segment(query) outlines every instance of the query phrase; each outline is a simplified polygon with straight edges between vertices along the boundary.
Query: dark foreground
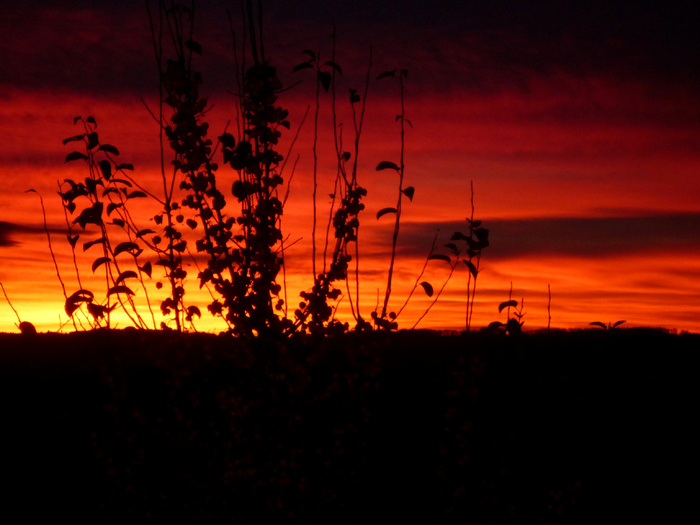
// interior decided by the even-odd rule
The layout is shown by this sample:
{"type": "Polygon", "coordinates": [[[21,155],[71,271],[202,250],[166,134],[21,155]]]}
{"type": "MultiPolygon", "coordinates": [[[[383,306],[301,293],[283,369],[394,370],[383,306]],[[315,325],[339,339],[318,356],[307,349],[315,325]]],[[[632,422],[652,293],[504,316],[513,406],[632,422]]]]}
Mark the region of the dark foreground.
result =
{"type": "Polygon", "coordinates": [[[670,335],[653,329],[526,334],[517,340],[478,334],[471,337],[418,332],[270,345],[246,345],[213,335],[176,336],[164,333],[110,332],[36,336],[0,335],[1,437],[2,512],[6,515],[83,518],[124,520],[139,517],[186,520],[201,518],[257,523],[268,519],[301,518],[353,522],[435,518],[464,523],[586,523],[627,522],[633,517],[697,519],[698,433],[700,335],[670,335]]]}

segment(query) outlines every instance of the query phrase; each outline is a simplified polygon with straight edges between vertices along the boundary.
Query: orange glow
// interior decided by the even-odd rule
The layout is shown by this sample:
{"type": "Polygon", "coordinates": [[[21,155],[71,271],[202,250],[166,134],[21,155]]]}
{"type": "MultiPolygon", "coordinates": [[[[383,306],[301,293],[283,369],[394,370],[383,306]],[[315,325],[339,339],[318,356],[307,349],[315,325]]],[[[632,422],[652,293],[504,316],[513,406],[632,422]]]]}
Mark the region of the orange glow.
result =
{"type": "MultiPolygon", "coordinates": [[[[408,76],[407,113],[412,125],[406,136],[406,186],[415,186],[414,202],[405,202],[391,308],[397,312],[414,286],[436,233],[438,253],[471,214],[470,181],[474,181],[475,216],[491,231],[491,247],[485,248],[477,286],[473,325],[478,328],[506,318],[497,311],[513,282],[513,299],[524,300],[525,328],[547,327],[548,284],[551,288],[551,327],[580,328],[593,321],[627,320],[626,326],[659,326],[680,330],[700,331],[697,306],[700,302],[700,177],[700,104],[686,85],[667,85],[662,98],[656,84],[634,77],[558,70],[542,75],[531,72],[522,75],[526,87],[474,88],[446,80],[438,88],[424,80],[432,70],[427,65],[421,83],[408,76]]],[[[135,164],[138,182],[157,193],[160,185],[157,126],[139,98],[155,108],[156,83],[150,91],[101,92],[37,85],[29,89],[8,84],[0,102],[0,159],[4,186],[0,196],[0,281],[23,320],[32,321],[40,331],[68,330],[63,294],[47,244],[39,200],[30,188],[43,195],[51,239],[68,293],[79,289],[65,233],[65,220],[57,191],[58,180],[86,177],[78,163],[63,163],[72,146],[63,146],[60,140],[75,133],[72,117],[95,115],[101,140],[119,147],[122,161],[135,164]]],[[[395,86],[373,84],[369,93],[366,125],[360,150],[359,183],[368,189],[360,230],[361,311],[365,319],[384,298],[392,227],[391,217],[376,218],[377,211],[395,204],[397,188],[393,174],[374,170],[380,160],[399,161],[399,135],[395,117],[400,109],[395,86]]],[[[287,182],[297,161],[282,224],[290,245],[285,254],[289,316],[299,301],[299,292],[311,285],[312,116],[308,116],[284,174],[287,182]]],[[[439,300],[417,327],[440,329],[464,329],[467,269],[460,263],[439,300]]],[[[325,230],[335,173],[330,116],[327,104],[320,123],[319,237],[325,230]]],[[[290,111],[292,128],[279,151],[284,154],[314,93],[309,81],[282,95],[279,102],[290,111]]],[[[228,87],[205,84],[214,107],[209,115],[214,140],[234,114],[228,87]]],[[[196,328],[215,331],[224,327],[206,313],[207,293],[199,290],[196,267],[190,262],[188,299],[205,313],[196,328]]],[[[419,286],[399,319],[400,328],[410,328],[432,303],[419,286]]],[[[90,266],[96,254],[78,252],[83,287],[105,291],[101,278],[92,276],[90,266]]],[[[450,270],[445,262],[431,261],[422,280],[439,290],[450,270]]],[[[0,298],[0,331],[16,331],[17,319],[4,298],[0,298]]],[[[338,102],[346,147],[350,151],[352,122],[344,99],[338,102]]],[[[156,326],[163,320],[157,307],[164,294],[148,285],[156,326]]],[[[146,228],[155,209],[146,201],[134,206],[146,228]]],[[[99,31],[84,31],[75,42],[99,41],[99,31]]],[[[338,318],[350,319],[347,293],[338,309],[338,318]]],[[[220,187],[230,187],[233,175],[222,166],[220,187]]],[[[146,315],[145,295],[139,290],[137,300],[146,315]]],[[[114,314],[119,327],[130,323],[120,314],[114,314]]],[[[85,12],[77,18],[102,23],[85,12]]],[[[456,57],[471,53],[455,45],[456,57]]],[[[225,46],[219,43],[213,49],[223,55],[225,46]]],[[[39,51],[50,45],[36,42],[39,51]]],[[[349,70],[362,71],[355,63],[349,70]]]]}

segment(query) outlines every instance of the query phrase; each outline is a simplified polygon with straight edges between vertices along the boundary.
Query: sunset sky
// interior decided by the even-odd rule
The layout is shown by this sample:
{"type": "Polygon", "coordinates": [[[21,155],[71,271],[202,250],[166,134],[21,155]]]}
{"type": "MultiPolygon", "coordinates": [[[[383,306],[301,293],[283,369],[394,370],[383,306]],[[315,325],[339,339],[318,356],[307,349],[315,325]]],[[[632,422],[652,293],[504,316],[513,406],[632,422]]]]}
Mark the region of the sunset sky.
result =
{"type": "MultiPolygon", "coordinates": [[[[362,89],[372,47],[372,80],[387,69],[407,68],[406,113],[413,126],[406,134],[406,185],[415,187],[415,199],[404,205],[392,307],[398,311],[413,286],[437,233],[439,254],[454,231],[465,231],[473,180],[475,215],[490,232],[491,246],[484,250],[473,321],[477,328],[506,318],[497,308],[513,287],[513,299],[524,300],[525,328],[547,327],[548,285],[551,289],[551,327],[580,329],[595,320],[700,332],[700,32],[700,11],[694,2],[610,1],[402,1],[265,1],[265,50],[289,90],[281,94],[279,104],[289,110],[292,127],[281,149],[284,153],[315,93],[309,71],[292,73],[293,66],[305,60],[302,50],[310,48],[330,60],[334,22],[337,28],[336,61],[344,70],[339,82],[339,116],[348,134],[351,126],[346,100],[348,88],[362,89]]],[[[34,189],[44,198],[52,244],[69,294],[77,288],[56,181],[87,176],[85,165],[63,162],[72,147],[61,140],[82,131],[73,127],[73,116],[95,116],[101,140],[119,147],[122,161],[135,164],[134,176],[146,187],[159,187],[158,127],[143,105],[157,106],[158,82],[145,1],[23,1],[5,7],[0,18],[0,137],[0,163],[3,185],[0,195],[0,281],[22,319],[33,322],[40,331],[57,330],[66,320],[63,295],[49,251],[38,196],[25,190],[34,189]]],[[[360,149],[360,184],[368,189],[360,230],[362,307],[366,317],[384,293],[393,222],[388,216],[376,220],[377,211],[395,204],[397,178],[374,169],[381,160],[398,161],[400,139],[395,117],[400,111],[397,82],[371,81],[367,103],[366,129],[360,149]]],[[[233,116],[234,65],[227,7],[239,24],[239,2],[199,1],[195,16],[195,38],[204,49],[195,66],[205,78],[201,93],[210,98],[211,137],[218,136],[233,116]]],[[[310,287],[312,125],[307,118],[290,159],[298,159],[282,226],[295,243],[286,254],[290,302],[294,307],[300,289],[310,287]]],[[[460,264],[438,302],[418,326],[439,329],[464,329],[467,269],[460,264]]],[[[322,101],[319,210],[327,216],[334,175],[328,97],[322,101]]],[[[420,289],[399,319],[400,328],[410,328],[431,302],[420,289]]],[[[438,290],[450,270],[446,263],[432,260],[424,277],[438,290]]],[[[0,297],[0,331],[16,331],[17,318],[4,297],[0,297]]],[[[206,296],[199,293],[195,270],[191,270],[192,301],[206,311],[206,296]]],[[[197,326],[204,331],[221,329],[206,314],[197,326]]],[[[94,254],[86,253],[82,270],[87,279],[94,254]]],[[[234,177],[222,168],[220,177],[234,177]]]]}

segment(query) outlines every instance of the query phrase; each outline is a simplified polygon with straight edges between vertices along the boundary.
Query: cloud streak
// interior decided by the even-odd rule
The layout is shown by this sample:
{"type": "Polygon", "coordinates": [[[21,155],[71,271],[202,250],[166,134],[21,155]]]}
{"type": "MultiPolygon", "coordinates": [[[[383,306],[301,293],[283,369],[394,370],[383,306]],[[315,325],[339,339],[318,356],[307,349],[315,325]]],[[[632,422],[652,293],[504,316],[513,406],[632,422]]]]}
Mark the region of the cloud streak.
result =
{"type": "MultiPolygon", "coordinates": [[[[562,256],[582,258],[605,257],[655,252],[661,256],[671,253],[700,253],[700,213],[695,213],[626,217],[564,217],[509,219],[485,219],[482,226],[489,229],[491,245],[484,253],[485,258],[496,260],[545,256],[562,256]]],[[[404,224],[401,230],[406,243],[404,255],[412,254],[417,257],[424,255],[436,230],[442,232],[439,238],[447,242],[453,231],[465,232],[467,228],[466,222],[441,222],[437,223],[404,224]]]]}
{"type": "Polygon", "coordinates": [[[0,248],[11,247],[18,245],[20,242],[16,240],[16,236],[23,233],[28,233],[33,234],[40,233],[40,230],[26,226],[3,221],[0,221],[0,248]]]}

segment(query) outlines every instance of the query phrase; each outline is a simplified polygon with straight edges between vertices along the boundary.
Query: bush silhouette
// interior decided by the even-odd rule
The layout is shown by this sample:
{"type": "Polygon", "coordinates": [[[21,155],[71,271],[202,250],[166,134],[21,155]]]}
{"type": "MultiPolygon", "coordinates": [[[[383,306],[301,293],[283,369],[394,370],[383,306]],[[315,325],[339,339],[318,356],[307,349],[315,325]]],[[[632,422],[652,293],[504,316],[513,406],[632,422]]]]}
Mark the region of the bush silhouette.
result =
{"type": "MultiPolygon", "coordinates": [[[[284,87],[265,51],[261,23],[249,1],[244,6],[242,23],[248,36],[236,60],[236,125],[211,139],[208,118],[211,103],[200,91],[203,81],[195,65],[204,48],[193,36],[195,32],[193,10],[174,2],[160,2],[156,13],[148,10],[160,80],[159,108],[148,108],[160,128],[161,149],[169,152],[170,162],[161,154],[162,191],[154,191],[139,185],[132,174],[133,165],[117,161],[119,150],[113,145],[100,143],[95,117],[75,117],[74,124],[80,124],[84,132],[64,139],[64,144],[83,143],[83,151],[68,152],[66,162],[86,162],[89,174],[84,180],[65,180],[60,189],[68,230],[68,240],[75,253],[80,236],[91,235],[81,248],[98,251],[91,270],[104,272],[106,288],[102,294],[82,287],[79,266],[74,264],[79,289],[66,295],[65,309],[75,327],[111,327],[111,312],[120,307],[137,328],[158,327],[148,294],[149,282],[157,271],[163,271],[155,286],[168,294],[160,303],[161,329],[190,330],[203,312],[188,301],[186,281],[191,277],[182,260],[194,254],[206,262],[198,265],[197,281],[212,294],[207,311],[224,322],[231,334],[242,337],[283,336],[302,331],[321,335],[349,331],[350,324],[335,318],[345,286],[356,330],[396,330],[398,314],[390,306],[404,196],[413,201],[415,187],[405,185],[404,151],[407,119],[404,96],[408,70],[398,69],[378,74],[375,79],[398,79],[400,114],[395,118],[400,127],[400,156],[397,162],[382,160],[375,170],[397,172],[398,181],[396,205],[379,210],[377,220],[393,215],[394,222],[384,296],[366,321],[361,312],[358,232],[367,190],[359,184],[358,159],[371,71],[371,54],[364,91],[348,90],[354,132],[352,152],[344,149],[336,117],[336,80],[343,70],[334,57],[324,62],[318,53],[304,49],[305,61],[290,69],[295,72],[310,70],[315,76],[315,127],[323,92],[329,92],[335,132],[331,146],[335,152],[337,167],[325,242],[317,237],[317,165],[318,129],[314,128],[314,189],[311,268],[313,280],[290,317],[284,270],[285,249],[281,221],[290,183],[284,179],[285,158],[278,150],[283,133],[292,132],[288,110],[278,104],[284,87]],[[158,209],[150,218],[152,228],[139,225],[128,205],[144,198],[156,203],[158,209]],[[138,290],[146,296],[148,313],[141,312],[133,300],[138,290]],[[233,184],[225,189],[218,175],[224,171],[233,184]],[[351,290],[350,275],[354,272],[355,290],[351,290]]],[[[470,329],[481,250],[488,246],[488,231],[473,216],[473,190],[468,234],[455,233],[451,241],[466,243],[465,257],[461,259],[468,269],[466,330],[470,329]]],[[[452,242],[447,245],[455,259],[431,252],[426,261],[443,258],[452,266],[445,285],[460,260],[460,249],[452,242]]],[[[431,283],[419,282],[428,296],[434,295],[431,283]]]]}

